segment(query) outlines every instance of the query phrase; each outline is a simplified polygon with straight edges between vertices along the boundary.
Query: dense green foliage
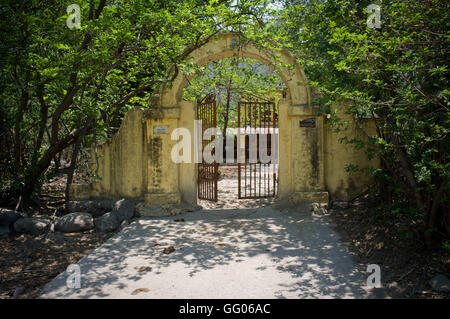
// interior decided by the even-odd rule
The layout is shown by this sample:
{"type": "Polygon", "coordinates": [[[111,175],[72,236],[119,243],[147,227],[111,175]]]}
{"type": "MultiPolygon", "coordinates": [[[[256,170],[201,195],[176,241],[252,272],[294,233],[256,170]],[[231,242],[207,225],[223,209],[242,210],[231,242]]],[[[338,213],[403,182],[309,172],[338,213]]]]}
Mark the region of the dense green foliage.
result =
{"type": "MultiPolygon", "coordinates": [[[[412,234],[420,229],[430,238],[431,233],[448,230],[450,236],[449,197],[449,134],[450,120],[449,114],[450,96],[449,86],[450,8],[447,2],[435,0],[407,1],[381,1],[381,28],[369,28],[366,22],[370,13],[366,9],[373,1],[337,1],[319,0],[315,1],[286,1],[284,11],[274,29],[285,34],[287,41],[303,66],[312,86],[323,94],[314,103],[321,103],[323,112],[332,113],[330,122],[337,130],[346,128],[339,116],[339,110],[332,112],[330,106],[342,101],[349,105],[349,111],[356,120],[369,117],[376,119],[378,134],[367,141],[353,140],[345,141],[367,150],[370,156],[380,156],[382,167],[373,171],[378,181],[375,191],[383,196],[380,208],[394,224],[399,222],[407,234],[412,234]]],[[[357,169],[357,163],[352,163],[351,169],[357,169]]]]}
{"type": "Polygon", "coordinates": [[[189,86],[184,89],[184,99],[189,100],[196,101],[200,100],[208,94],[214,93],[217,101],[217,117],[218,125],[223,131],[228,127],[236,127],[237,123],[237,103],[244,100],[267,101],[277,100],[285,86],[276,73],[263,63],[256,60],[235,56],[231,58],[226,58],[212,62],[207,65],[196,70],[189,82],[189,86]]]}
{"type": "Polygon", "coordinates": [[[77,1],[81,8],[81,29],[69,29],[66,23],[68,17],[67,8],[73,1],[48,0],[44,1],[32,0],[14,1],[3,1],[0,10],[1,43],[0,50],[1,58],[0,97],[2,158],[0,164],[1,198],[6,199],[22,197],[30,199],[45,178],[45,173],[56,155],[65,149],[80,142],[92,142],[92,136],[101,135],[117,124],[126,110],[134,106],[147,106],[149,94],[160,84],[170,80],[165,73],[168,67],[175,64],[179,69],[190,64],[186,59],[188,53],[222,30],[232,30],[243,25],[251,26],[258,17],[260,5],[251,6],[244,1],[238,5],[232,5],[230,1],[213,1],[209,2],[190,0],[176,1],[139,0],[119,1],[77,1]]]}

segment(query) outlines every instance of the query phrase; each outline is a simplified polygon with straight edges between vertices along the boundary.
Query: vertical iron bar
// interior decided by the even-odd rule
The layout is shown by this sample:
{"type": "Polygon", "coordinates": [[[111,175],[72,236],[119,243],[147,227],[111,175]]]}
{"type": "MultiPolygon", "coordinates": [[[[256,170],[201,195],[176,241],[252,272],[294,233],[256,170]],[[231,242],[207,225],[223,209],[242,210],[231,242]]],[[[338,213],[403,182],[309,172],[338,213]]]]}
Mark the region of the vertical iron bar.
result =
{"type": "Polygon", "coordinates": [[[206,164],[203,157],[203,151],[204,147],[203,134],[207,123],[205,119],[205,107],[206,106],[202,105],[202,173],[203,177],[202,186],[202,192],[205,199],[206,199],[205,187],[206,177],[206,168],[205,164],[206,164]]]}
{"type": "Polygon", "coordinates": [[[247,110],[247,104],[248,103],[244,102],[244,114],[245,118],[244,119],[244,177],[245,175],[244,182],[244,197],[247,197],[247,161],[246,142],[246,137],[245,132],[246,134],[247,120],[247,115],[248,117],[247,110]]]}
{"type": "MultiPolygon", "coordinates": [[[[273,196],[277,195],[276,194],[276,178],[275,163],[272,163],[273,167],[273,188],[274,186],[273,192],[273,196]]],[[[272,114],[273,122],[273,133],[275,133],[275,125],[276,127],[275,118],[275,103],[273,103],[273,116],[272,114]]]]}
{"type": "MultiPolygon", "coordinates": [[[[266,150],[266,156],[268,153],[268,144],[267,146],[268,141],[268,137],[266,127],[266,118],[267,104],[264,104],[264,134],[266,134],[266,142],[264,146],[265,146],[266,150]]],[[[268,164],[264,163],[263,169],[264,179],[263,177],[264,191],[264,196],[268,195],[267,194],[267,182],[266,184],[267,176],[267,165],[268,164]]]]}
{"type": "MultiPolygon", "coordinates": [[[[257,103],[254,103],[254,108],[253,106],[254,112],[254,126],[255,138],[257,141],[257,132],[256,128],[257,124],[257,103]]],[[[254,187],[253,185],[254,191],[254,197],[256,197],[257,183],[256,184],[257,166],[257,160],[256,158],[256,163],[254,163],[254,187]]]]}
{"type": "MultiPolygon", "coordinates": [[[[259,174],[258,178],[259,190],[259,197],[261,197],[261,160],[259,157],[259,164],[258,162],[259,174]]],[[[260,103],[259,108],[259,133],[258,138],[261,139],[261,109],[262,107],[260,103]]],[[[260,151],[259,147],[260,149],[260,139],[258,142],[258,150],[259,148],[258,157],[260,156],[261,149],[260,151]]]]}
{"type": "MultiPolygon", "coordinates": [[[[213,163],[209,164],[209,174],[210,172],[209,181],[209,185],[208,190],[209,194],[209,198],[213,198],[213,184],[214,186],[213,180],[214,176],[213,175],[213,163]]],[[[212,126],[213,115],[212,114],[212,105],[210,101],[208,105],[209,117],[208,115],[209,123],[209,128],[213,127],[212,126]]],[[[213,140],[213,138],[211,135],[210,144],[213,140]]]]}
{"type": "Polygon", "coordinates": [[[240,200],[241,196],[241,165],[238,154],[239,155],[240,155],[239,148],[240,127],[241,121],[240,116],[241,102],[238,102],[238,117],[237,130],[236,145],[236,149],[237,153],[236,156],[238,163],[238,197],[240,200]]]}
{"type": "Polygon", "coordinates": [[[248,113],[249,111],[247,126],[248,124],[249,129],[248,136],[248,156],[249,178],[248,183],[249,195],[247,196],[251,196],[252,192],[252,182],[251,184],[252,178],[252,169],[251,171],[252,165],[250,159],[250,144],[251,132],[252,112],[252,106],[251,102],[249,102],[247,108],[248,106],[248,113]]]}
{"type": "MultiPolygon", "coordinates": [[[[217,163],[217,154],[220,154],[216,148],[215,150],[215,173],[214,171],[215,177],[214,175],[215,182],[214,189],[215,195],[214,193],[215,201],[219,200],[218,199],[218,167],[219,163],[217,163]]],[[[215,98],[213,103],[214,107],[214,128],[217,128],[217,108],[215,98]]],[[[222,133],[222,138],[224,137],[222,133]]]]}

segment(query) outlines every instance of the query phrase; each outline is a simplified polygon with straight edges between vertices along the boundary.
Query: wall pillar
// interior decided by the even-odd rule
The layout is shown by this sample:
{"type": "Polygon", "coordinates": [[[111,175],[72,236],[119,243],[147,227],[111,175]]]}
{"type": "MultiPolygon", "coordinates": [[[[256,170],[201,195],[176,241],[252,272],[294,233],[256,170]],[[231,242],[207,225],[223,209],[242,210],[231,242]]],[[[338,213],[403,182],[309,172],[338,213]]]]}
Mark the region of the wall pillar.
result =
{"type": "Polygon", "coordinates": [[[325,189],[324,172],[323,138],[324,132],[322,116],[317,115],[317,109],[307,104],[299,105],[288,104],[285,102],[279,107],[280,117],[280,188],[279,197],[288,199],[295,202],[311,201],[324,202],[328,202],[328,193],[325,189]]]}
{"type": "Polygon", "coordinates": [[[147,191],[144,197],[145,201],[152,204],[171,203],[179,203],[181,199],[181,195],[179,191],[179,177],[177,164],[172,161],[171,156],[171,151],[173,147],[177,142],[171,140],[171,132],[178,127],[178,122],[180,115],[180,107],[173,107],[171,108],[161,108],[152,110],[146,113],[147,159],[147,166],[148,178],[147,191]]]}

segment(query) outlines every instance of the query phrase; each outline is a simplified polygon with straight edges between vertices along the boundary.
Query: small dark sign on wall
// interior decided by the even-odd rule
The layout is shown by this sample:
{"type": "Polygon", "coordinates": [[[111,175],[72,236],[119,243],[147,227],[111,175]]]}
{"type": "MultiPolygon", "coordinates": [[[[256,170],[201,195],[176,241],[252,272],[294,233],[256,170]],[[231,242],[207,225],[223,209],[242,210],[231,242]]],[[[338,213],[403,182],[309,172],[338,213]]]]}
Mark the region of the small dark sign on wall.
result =
{"type": "Polygon", "coordinates": [[[316,119],[314,118],[307,118],[309,119],[301,120],[300,123],[300,127],[313,128],[317,127],[316,126],[316,119]]]}

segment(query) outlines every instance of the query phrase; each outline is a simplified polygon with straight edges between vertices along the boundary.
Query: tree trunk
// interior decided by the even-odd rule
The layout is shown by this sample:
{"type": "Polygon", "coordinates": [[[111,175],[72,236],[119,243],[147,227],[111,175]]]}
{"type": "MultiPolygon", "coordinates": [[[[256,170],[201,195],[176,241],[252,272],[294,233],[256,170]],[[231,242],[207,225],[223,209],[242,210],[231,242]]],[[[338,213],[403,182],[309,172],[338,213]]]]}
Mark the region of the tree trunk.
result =
{"type": "Polygon", "coordinates": [[[231,99],[231,88],[232,80],[230,79],[227,89],[227,97],[225,109],[224,119],[223,136],[224,140],[223,141],[223,154],[224,156],[228,156],[228,154],[226,154],[226,133],[228,126],[229,118],[229,114],[231,99]]]}
{"type": "Polygon", "coordinates": [[[439,208],[442,196],[444,195],[445,190],[447,187],[447,179],[445,179],[442,183],[439,189],[433,199],[432,205],[429,214],[427,214],[428,223],[427,224],[427,228],[428,228],[425,233],[425,240],[427,247],[431,248],[432,240],[432,232],[435,227],[436,227],[436,223],[438,215],[439,208]]]}
{"type": "Polygon", "coordinates": [[[450,238],[450,213],[447,207],[446,214],[446,226],[448,238],[450,238]]]}
{"type": "Polygon", "coordinates": [[[26,87],[23,87],[21,94],[21,102],[16,116],[14,130],[14,165],[16,173],[20,172],[21,164],[22,150],[21,128],[23,120],[23,115],[28,104],[29,99],[29,95],[26,87]]]}
{"type": "Polygon", "coordinates": [[[55,156],[66,148],[72,145],[80,138],[85,135],[90,133],[93,129],[95,121],[93,121],[74,132],[70,133],[60,140],[55,144],[51,145],[45,152],[37,163],[35,167],[30,168],[25,177],[24,181],[23,194],[24,200],[29,200],[35,189],[39,179],[42,175],[49,167],[51,163],[51,160],[55,158],[55,156]]]}
{"type": "Polygon", "coordinates": [[[61,152],[55,156],[54,161],[55,165],[54,170],[54,175],[58,175],[59,171],[59,170],[61,163],[62,152],[61,152]]]}
{"type": "Polygon", "coordinates": [[[227,128],[228,128],[229,116],[230,103],[231,95],[230,89],[227,89],[227,98],[225,110],[224,119],[224,125],[223,129],[224,135],[225,136],[227,128]]]}
{"type": "Polygon", "coordinates": [[[78,138],[75,143],[73,149],[72,155],[71,157],[71,161],[68,173],[66,186],[65,193],[66,202],[70,200],[69,191],[70,186],[72,185],[74,172],[76,168],[78,156],[80,150],[81,142],[81,138],[78,138]]]}

